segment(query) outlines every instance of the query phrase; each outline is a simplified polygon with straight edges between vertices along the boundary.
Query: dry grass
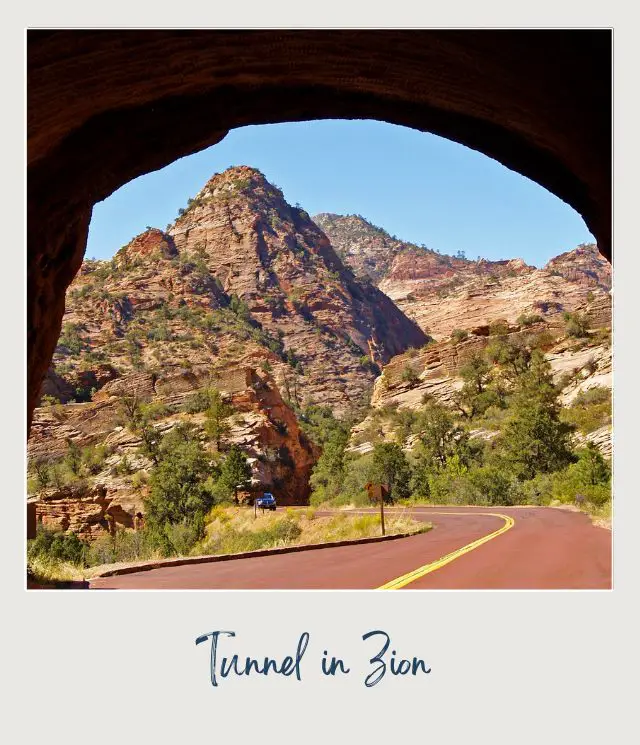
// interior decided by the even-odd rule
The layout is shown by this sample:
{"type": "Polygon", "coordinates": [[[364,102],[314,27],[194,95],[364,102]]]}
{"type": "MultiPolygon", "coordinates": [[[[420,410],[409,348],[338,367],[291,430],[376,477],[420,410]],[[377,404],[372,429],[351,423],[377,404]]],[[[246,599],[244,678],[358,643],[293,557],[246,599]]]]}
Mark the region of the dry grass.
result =
{"type": "MultiPolygon", "coordinates": [[[[258,512],[256,517],[252,508],[230,507],[226,508],[216,507],[210,514],[207,526],[207,536],[197,548],[198,553],[222,554],[269,548],[274,548],[297,545],[312,545],[330,542],[366,538],[380,535],[380,520],[377,513],[354,513],[344,508],[332,515],[319,515],[315,509],[287,509],[282,512],[258,512]]],[[[406,511],[387,513],[385,524],[388,535],[429,530],[430,525],[412,519],[406,511]]]]}
{"type": "Polygon", "coordinates": [[[83,579],[88,571],[75,564],[64,562],[44,559],[40,557],[34,557],[29,562],[29,568],[36,582],[40,584],[45,584],[59,582],[77,581],[83,579]]]}

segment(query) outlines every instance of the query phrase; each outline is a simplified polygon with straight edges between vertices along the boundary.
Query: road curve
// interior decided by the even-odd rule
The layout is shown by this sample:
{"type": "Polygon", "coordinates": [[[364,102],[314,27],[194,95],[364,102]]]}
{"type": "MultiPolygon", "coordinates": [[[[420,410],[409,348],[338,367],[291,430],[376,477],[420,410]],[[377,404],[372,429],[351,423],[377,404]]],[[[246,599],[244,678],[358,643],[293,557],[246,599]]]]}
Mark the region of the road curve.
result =
{"type": "Polygon", "coordinates": [[[611,531],[593,525],[585,514],[560,509],[533,507],[516,508],[438,507],[419,507],[410,510],[413,517],[434,523],[434,529],[427,533],[389,542],[355,545],[220,562],[159,568],[142,572],[90,580],[91,589],[377,589],[476,542],[481,544],[456,556],[446,564],[411,579],[402,589],[611,589],[611,531]],[[505,517],[513,518],[513,525],[505,530],[505,517]],[[484,543],[478,540],[499,531],[497,535],[484,543]]]}

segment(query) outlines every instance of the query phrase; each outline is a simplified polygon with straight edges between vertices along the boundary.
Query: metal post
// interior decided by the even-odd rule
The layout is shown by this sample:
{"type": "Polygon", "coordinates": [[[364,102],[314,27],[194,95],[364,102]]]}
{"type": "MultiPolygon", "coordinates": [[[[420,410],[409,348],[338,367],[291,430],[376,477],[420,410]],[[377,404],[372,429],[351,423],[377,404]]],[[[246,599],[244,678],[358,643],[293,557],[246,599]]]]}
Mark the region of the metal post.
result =
{"type": "Polygon", "coordinates": [[[384,510],[384,495],[382,487],[380,487],[380,510],[381,528],[382,534],[384,537],[385,533],[384,510]]]}

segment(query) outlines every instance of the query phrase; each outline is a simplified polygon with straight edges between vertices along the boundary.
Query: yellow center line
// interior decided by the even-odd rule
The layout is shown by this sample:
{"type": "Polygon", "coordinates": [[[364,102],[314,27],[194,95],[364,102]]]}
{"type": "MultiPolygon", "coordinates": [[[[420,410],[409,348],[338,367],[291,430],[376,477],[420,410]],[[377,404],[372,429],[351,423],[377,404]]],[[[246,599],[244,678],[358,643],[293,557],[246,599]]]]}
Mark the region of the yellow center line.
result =
{"type": "MultiPolygon", "coordinates": [[[[506,515],[495,513],[482,512],[470,514],[482,514],[503,519],[505,523],[501,528],[466,545],[428,564],[422,566],[410,572],[388,582],[376,589],[384,590],[393,589],[399,589],[436,570],[455,560],[461,556],[474,550],[484,544],[509,530],[514,526],[515,522],[513,518],[506,515]]],[[[467,515],[471,513],[447,512],[433,512],[432,514],[467,515]]]]}

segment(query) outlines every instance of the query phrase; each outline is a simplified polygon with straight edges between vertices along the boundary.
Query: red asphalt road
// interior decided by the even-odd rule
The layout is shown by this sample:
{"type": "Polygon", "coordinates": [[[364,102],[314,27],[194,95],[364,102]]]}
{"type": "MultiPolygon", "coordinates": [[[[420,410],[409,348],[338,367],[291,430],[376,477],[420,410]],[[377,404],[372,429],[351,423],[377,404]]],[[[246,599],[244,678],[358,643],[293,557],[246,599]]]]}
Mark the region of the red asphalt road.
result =
{"type": "Polygon", "coordinates": [[[585,514],[560,509],[532,507],[528,508],[421,507],[409,510],[414,518],[433,522],[434,529],[424,534],[386,542],[348,546],[192,565],[160,568],[136,573],[92,580],[90,588],[105,589],[373,589],[450,553],[502,527],[505,520],[486,513],[500,513],[515,518],[515,527],[408,585],[405,589],[611,589],[611,531],[593,525],[585,514]]]}

